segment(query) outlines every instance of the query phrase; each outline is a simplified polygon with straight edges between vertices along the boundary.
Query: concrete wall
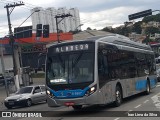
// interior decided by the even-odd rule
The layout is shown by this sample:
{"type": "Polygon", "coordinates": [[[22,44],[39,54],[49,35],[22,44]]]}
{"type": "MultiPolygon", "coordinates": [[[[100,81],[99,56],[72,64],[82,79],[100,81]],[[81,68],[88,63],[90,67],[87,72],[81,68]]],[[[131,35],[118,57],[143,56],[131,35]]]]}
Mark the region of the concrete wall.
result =
{"type": "MultiPolygon", "coordinates": [[[[13,68],[13,60],[11,55],[4,55],[4,59],[5,69],[13,68]]],[[[2,73],[2,68],[1,59],[1,55],[0,57],[0,73],[2,73]]]]}

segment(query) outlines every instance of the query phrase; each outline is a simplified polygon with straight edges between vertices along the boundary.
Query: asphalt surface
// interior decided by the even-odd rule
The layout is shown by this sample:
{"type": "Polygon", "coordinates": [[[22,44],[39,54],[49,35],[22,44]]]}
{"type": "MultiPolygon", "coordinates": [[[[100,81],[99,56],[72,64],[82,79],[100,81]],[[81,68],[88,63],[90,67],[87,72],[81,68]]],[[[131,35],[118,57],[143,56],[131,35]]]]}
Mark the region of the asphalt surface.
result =
{"type": "MultiPolygon", "coordinates": [[[[15,108],[8,111],[12,111],[11,112],[17,111],[22,112],[30,111],[34,112],[43,111],[42,114],[50,117],[38,117],[38,119],[39,120],[46,120],[44,119],[51,120],[92,120],[90,119],[99,120],[159,120],[160,117],[156,117],[156,114],[160,114],[160,83],[158,83],[157,87],[154,89],[153,89],[149,95],[139,94],[128,98],[124,100],[122,105],[118,107],[115,107],[111,104],[103,106],[85,106],[82,110],[84,111],[76,111],[76,112],[70,107],[56,107],[50,108],[46,103],[42,103],[28,107],[23,107],[15,108]]],[[[25,118],[18,117],[14,118],[0,118],[0,119],[7,120],[32,120],[37,119],[37,118],[25,118]]],[[[2,104],[0,106],[0,111],[7,111],[9,110],[2,104]]],[[[34,84],[39,84],[38,82],[34,84]]],[[[0,89],[0,93],[2,93],[2,92],[0,89]]],[[[5,94],[5,90],[4,93],[2,94],[5,94]]]]}

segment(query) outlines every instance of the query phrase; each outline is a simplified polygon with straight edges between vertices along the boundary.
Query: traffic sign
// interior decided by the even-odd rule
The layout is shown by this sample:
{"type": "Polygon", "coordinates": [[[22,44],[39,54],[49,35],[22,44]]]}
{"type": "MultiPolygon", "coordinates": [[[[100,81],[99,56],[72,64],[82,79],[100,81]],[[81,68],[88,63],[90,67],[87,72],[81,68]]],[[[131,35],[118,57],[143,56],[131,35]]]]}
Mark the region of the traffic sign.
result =
{"type": "Polygon", "coordinates": [[[129,15],[128,16],[129,20],[131,20],[143,17],[150,15],[152,15],[152,9],[148,9],[150,10],[147,10],[140,12],[129,15]]]}

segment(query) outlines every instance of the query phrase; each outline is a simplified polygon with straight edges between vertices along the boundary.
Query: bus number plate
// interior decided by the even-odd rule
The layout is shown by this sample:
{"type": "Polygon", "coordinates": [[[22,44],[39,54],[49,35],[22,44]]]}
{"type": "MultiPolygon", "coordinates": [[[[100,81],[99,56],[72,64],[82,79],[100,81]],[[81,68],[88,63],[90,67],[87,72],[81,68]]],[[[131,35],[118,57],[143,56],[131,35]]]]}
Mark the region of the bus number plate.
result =
{"type": "Polygon", "coordinates": [[[65,102],[65,106],[72,106],[76,103],[73,102],[65,102]]]}

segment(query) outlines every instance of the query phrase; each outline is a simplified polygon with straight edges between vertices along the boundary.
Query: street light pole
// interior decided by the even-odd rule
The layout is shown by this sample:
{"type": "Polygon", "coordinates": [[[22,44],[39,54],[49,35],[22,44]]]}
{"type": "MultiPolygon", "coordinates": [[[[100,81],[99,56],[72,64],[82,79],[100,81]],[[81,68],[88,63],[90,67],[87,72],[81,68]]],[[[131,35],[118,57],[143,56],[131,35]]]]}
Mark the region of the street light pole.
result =
{"type": "Polygon", "coordinates": [[[28,16],[18,27],[18,29],[21,25],[22,27],[22,24],[28,20],[35,12],[39,12],[41,10],[35,10],[35,11],[31,13],[32,14],[28,16]]]}
{"type": "Polygon", "coordinates": [[[76,30],[80,27],[84,25],[85,24],[81,24],[77,26],[75,30],[76,30]]]}

